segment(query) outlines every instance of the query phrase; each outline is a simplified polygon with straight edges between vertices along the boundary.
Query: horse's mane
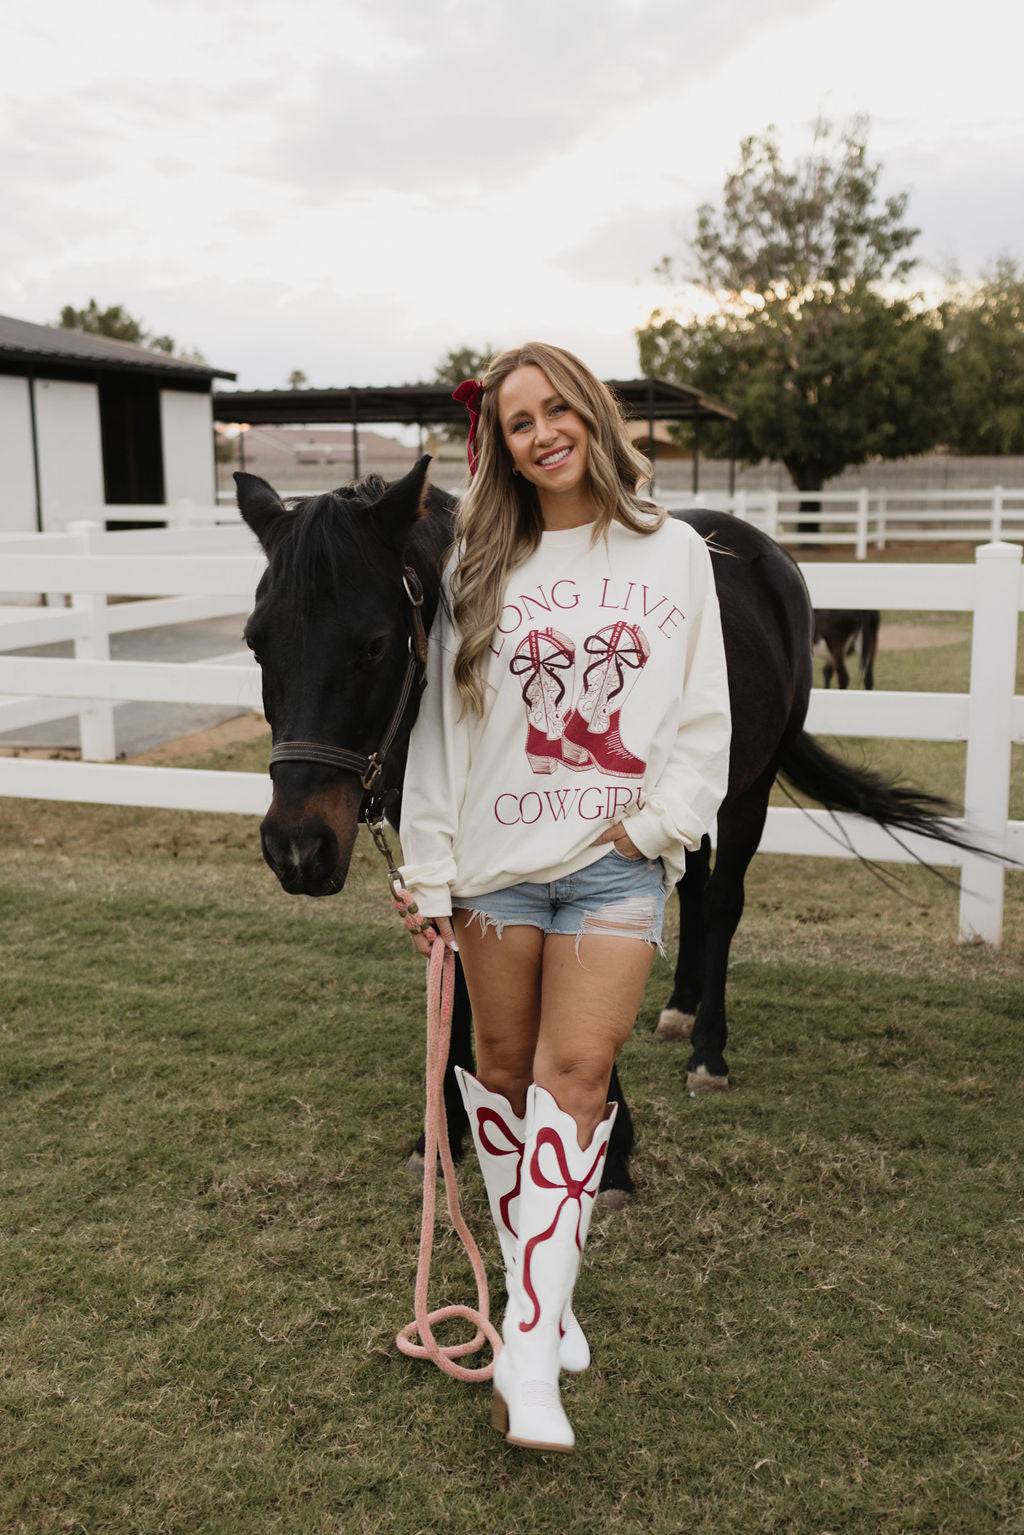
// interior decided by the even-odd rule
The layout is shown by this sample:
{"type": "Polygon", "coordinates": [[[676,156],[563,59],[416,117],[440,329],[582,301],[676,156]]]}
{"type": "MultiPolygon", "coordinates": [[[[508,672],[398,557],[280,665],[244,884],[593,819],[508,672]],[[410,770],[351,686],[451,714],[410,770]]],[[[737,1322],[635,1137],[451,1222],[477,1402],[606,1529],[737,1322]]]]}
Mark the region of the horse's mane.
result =
{"type": "MultiPolygon", "coordinates": [[[[389,483],[374,473],[357,482],[315,496],[291,498],[286,504],[289,514],[271,554],[275,590],[284,601],[287,620],[296,622],[314,601],[334,602],[351,582],[354,571],[371,583],[375,574],[390,578],[394,572],[394,552],[375,530],[372,509],[389,488],[389,483]]],[[[413,523],[403,556],[418,572],[433,612],[444,559],[452,541],[455,500],[440,488],[429,485],[426,498],[427,512],[413,523]]]]}

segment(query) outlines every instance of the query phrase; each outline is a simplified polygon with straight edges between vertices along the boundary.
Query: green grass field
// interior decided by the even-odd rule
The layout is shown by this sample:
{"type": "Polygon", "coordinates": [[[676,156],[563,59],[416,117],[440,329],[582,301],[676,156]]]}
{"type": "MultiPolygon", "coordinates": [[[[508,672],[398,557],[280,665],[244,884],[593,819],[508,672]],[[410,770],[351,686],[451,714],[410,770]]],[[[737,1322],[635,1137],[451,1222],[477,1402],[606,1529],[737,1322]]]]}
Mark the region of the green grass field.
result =
{"type": "MultiPolygon", "coordinates": [[[[402,1167],[422,1113],[423,971],[391,913],[373,848],[361,841],[347,891],[323,903],[287,899],[261,863],[253,820],[0,800],[4,860],[0,1042],[3,1102],[0,1530],[15,1532],[524,1532],[706,1532],[710,1535],[1024,1531],[1024,1352],[1021,1033],[1024,1020],[1024,873],[1010,876],[1003,948],[956,945],[956,893],[921,870],[897,870],[894,889],[851,862],[764,857],[755,861],[730,981],[732,1091],[693,1099],[684,1088],[685,1045],[658,1045],[650,1032],[668,990],[668,964],[659,960],[621,1070],[637,1123],[636,1199],[625,1212],[596,1216],[577,1302],[596,1356],[592,1371],[564,1387],[579,1450],[565,1459],[513,1451],[489,1428],[487,1388],[463,1386],[397,1354],[392,1334],[411,1317],[420,1195],[402,1167]]],[[[878,686],[959,686],[966,645],[957,640],[925,651],[882,654],[878,686]]],[[[958,751],[880,743],[866,751],[955,796],[958,751]]],[[[447,1235],[439,1241],[433,1302],[471,1298],[468,1270],[447,1235]]],[[[260,743],[197,759],[196,765],[259,769],[266,750],[260,743]]],[[[480,1177],[467,1166],[460,1183],[474,1230],[486,1231],[480,1177]]],[[[1017,756],[1014,814],[1024,815],[1024,781],[1017,756]]]]}

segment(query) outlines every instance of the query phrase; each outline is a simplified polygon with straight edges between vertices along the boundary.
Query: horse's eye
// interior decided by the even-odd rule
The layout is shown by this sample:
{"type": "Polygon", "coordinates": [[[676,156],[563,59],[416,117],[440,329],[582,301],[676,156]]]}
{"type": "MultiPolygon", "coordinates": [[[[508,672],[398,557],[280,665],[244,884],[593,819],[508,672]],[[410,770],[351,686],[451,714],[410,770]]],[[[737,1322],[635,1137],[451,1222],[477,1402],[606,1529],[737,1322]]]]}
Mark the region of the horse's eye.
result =
{"type": "Polygon", "coordinates": [[[366,648],[366,656],[368,661],[372,663],[379,663],[385,656],[388,646],[387,636],[378,636],[368,641],[366,648]]]}

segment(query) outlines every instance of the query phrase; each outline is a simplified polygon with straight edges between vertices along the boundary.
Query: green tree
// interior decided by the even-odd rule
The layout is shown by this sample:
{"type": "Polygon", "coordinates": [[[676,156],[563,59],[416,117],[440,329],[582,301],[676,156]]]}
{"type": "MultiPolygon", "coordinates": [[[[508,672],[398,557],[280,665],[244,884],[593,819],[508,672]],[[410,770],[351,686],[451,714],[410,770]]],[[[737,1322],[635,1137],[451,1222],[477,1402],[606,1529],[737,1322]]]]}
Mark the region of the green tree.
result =
{"type": "Polygon", "coordinates": [[[943,305],[943,327],[949,355],[949,406],[946,442],[951,451],[964,454],[1024,454],[1024,268],[1003,257],[980,285],[943,305]]]}
{"type": "MultiPolygon", "coordinates": [[[[726,178],[720,206],[705,204],[698,211],[690,281],[700,292],[706,313],[684,320],[657,310],[637,333],[642,371],[693,385],[734,408],[740,416],[736,451],[749,463],[768,457],[784,462],[798,490],[815,491],[845,467],[875,456],[900,457],[932,447],[941,433],[945,354],[938,318],[907,298],[892,296],[892,286],[904,283],[914,264],[909,252],[918,231],[905,226],[906,194],[877,201],[880,167],[867,160],[866,122],[861,118],[842,131],[819,119],[809,153],[790,166],[784,162],[773,128],[742,142],[739,167],[726,178]]],[[[670,281],[677,275],[668,259],[661,268],[670,281]]]]}
{"type": "Polygon", "coordinates": [[[77,309],[70,305],[62,307],[59,322],[60,328],[77,330],[132,344],[146,345],[147,336],[143,326],[120,305],[113,305],[101,310],[95,298],[91,298],[85,309],[77,309]]]}
{"type": "Polygon", "coordinates": [[[287,382],[288,388],[292,390],[303,388],[308,386],[308,378],[305,372],[300,369],[295,369],[290,372],[287,382]]]}
{"type": "MultiPolygon", "coordinates": [[[[488,342],[481,351],[468,346],[449,350],[437,364],[432,382],[449,385],[454,389],[458,384],[469,378],[480,378],[486,370],[490,358],[495,350],[488,342]]],[[[441,424],[434,423],[432,428],[438,438],[447,442],[464,442],[468,435],[468,414],[464,424],[448,422],[441,424]]]]}
{"type": "Polygon", "coordinates": [[[159,336],[147,331],[142,323],[129,314],[122,305],[113,305],[101,310],[95,298],[91,298],[87,306],[80,310],[68,304],[62,308],[58,324],[60,328],[75,330],[141,346],[171,356],[175,356],[205,363],[206,359],[197,348],[179,349],[171,336],[159,336]]]}
{"type": "Polygon", "coordinates": [[[449,350],[437,364],[433,381],[437,383],[451,384],[453,388],[468,378],[478,378],[482,376],[494,351],[490,343],[485,343],[483,350],[475,350],[468,346],[449,350]]]}

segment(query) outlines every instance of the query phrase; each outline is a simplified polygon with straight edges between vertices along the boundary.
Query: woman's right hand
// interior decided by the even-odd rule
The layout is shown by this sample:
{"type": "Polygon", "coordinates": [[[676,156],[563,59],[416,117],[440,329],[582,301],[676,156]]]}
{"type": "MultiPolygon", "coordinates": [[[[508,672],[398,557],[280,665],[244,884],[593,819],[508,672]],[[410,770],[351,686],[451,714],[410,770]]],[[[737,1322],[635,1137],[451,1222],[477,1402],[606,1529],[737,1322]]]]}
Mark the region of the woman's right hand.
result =
{"type": "Polygon", "coordinates": [[[423,918],[425,928],[419,932],[411,933],[413,945],[422,956],[429,957],[431,950],[433,936],[439,934],[449,948],[457,953],[458,949],[450,917],[423,918]]]}

